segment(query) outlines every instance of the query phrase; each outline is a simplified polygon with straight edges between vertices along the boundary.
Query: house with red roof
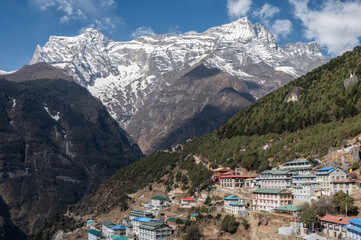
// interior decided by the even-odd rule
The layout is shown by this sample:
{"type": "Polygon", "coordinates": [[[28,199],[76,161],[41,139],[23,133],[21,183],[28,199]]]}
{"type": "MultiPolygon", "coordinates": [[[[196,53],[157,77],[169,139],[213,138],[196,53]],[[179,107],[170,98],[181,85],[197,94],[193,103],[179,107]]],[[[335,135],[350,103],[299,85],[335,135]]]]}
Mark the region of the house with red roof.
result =
{"type": "Polygon", "coordinates": [[[189,205],[193,203],[195,203],[195,199],[193,198],[182,198],[181,200],[181,204],[184,205],[189,205]]]}
{"type": "Polygon", "coordinates": [[[233,175],[224,175],[220,177],[220,184],[222,188],[224,188],[234,190],[244,187],[245,181],[246,179],[253,178],[257,177],[258,176],[250,175],[237,175],[231,174],[233,175]]]}
{"type": "Polygon", "coordinates": [[[236,172],[228,168],[218,168],[213,170],[214,173],[212,177],[212,181],[218,184],[220,183],[221,176],[228,175],[236,174],[234,173],[236,172]]]}
{"type": "Polygon", "coordinates": [[[339,237],[343,238],[342,239],[347,237],[347,229],[345,226],[354,218],[349,218],[341,216],[328,215],[324,215],[326,216],[320,218],[322,230],[324,234],[328,237],[335,239],[339,237]]]}

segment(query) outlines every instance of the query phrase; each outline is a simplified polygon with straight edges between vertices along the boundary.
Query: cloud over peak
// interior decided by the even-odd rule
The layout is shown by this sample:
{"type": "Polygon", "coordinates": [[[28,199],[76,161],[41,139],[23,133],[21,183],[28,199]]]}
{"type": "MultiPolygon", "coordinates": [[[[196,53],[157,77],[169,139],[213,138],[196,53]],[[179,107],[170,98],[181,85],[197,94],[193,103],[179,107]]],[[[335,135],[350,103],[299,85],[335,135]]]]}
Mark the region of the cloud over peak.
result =
{"type": "Polygon", "coordinates": [[[360,44],[359,38],[361,37],[361,30],[360,26],[361,20],[361,1],[342,1],[336,0],[324,1],[320,5],[318,9],[310,9],[308,5],[309,1],[307,0],[288,0],[293,5],[295,17],[302,21],[305,28],[305,37],[309,39],[316,40],[322,47],[326,47],[329,54],[337,55],[351,49],[355,46],[360,44]]]}
{"type": "Polygon", "coordinates": [[[143,26],[136,29],[136,30],[132,32],[131,36],[132,38],[136,38],[142,36],[150,36],[155,35],[155,33],[151,27],[147,27],[143,26]]]}
{"type": "Polygon", "coordinates": [[[227,0],[227,6],[228,16],[233,19],[239,18],[245,16],[251,8],[252,0],[227,0]]]}

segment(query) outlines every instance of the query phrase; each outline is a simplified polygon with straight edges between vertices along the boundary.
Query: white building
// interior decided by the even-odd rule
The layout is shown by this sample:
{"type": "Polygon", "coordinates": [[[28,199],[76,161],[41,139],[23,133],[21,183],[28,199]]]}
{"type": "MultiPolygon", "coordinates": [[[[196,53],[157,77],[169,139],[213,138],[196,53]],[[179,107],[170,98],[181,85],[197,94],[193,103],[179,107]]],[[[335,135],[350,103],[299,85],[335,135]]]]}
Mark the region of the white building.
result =
{"type": "Polygon", "coordinates": [[[172,230],[168,225],[164,223],[154,222],[145,222],[147,223],[142,223],[139,227],[139,239],[142,240],[151,240],[164,239],[172,235],[172,230]]]}
{"type": "Polygon", "coordinates": [[[294,188],[293,193],[294,198],[293,196],[294,201],[299,202],[306,202],[310,203],[312,199],[316,199],[316,191],[319,190],[317,183],[305,183],[294,188]]]}
{"type": "Polygon", "coordinates": [[[133,234],[139,235],[139,227],[141,224],[153,221],[155,222],[156,221],[150,218],[144,217],[138,217],[133,219],[132,220],[132,226],[133,234]]]}
{"type": "Polygon", "coordinates": [[[284,163],[282,167],[280,168],[283,170],[289,171],[293,171],[301,175],[305,174],[309,174],[311,169],[312,169],[312,164],[307,160],[297,160],[295,161],[291,161],[284,163]]]}
{"type": "Polygon", "coordinates": [[[244,198],[240,198],[236,196],[231,195],[224,198],[224,208],[226,212],[233,214],[239,215],[243,215],[247,208],[246,200],[244,198]]]}
{"type": "Polygon", "coordinates": [[[168,208],[169,204],[169,199],[166,197],[158,196],[154,196],[156,197],[152,197],[152,209],[155,210],[162,210],[168,208]]]}
{"type": "Polygon", "coordinates": [[[306,183],[317,183],[316,179],[316,175],[293,175],[292,178],[292,187],[296,187],[301,186],[306,183]]]}
{"type": "Polygon", "coordinates": [[[322,195],[332,196],[335,192],[334,188],[333,190],[332,182],[336,180],[346,179],[347,178],[347,174],[338,167],[327,167],[319,169],[316,173],[316,180],[319,187],[322,191],[322,195]]]}
{"type": "Polygon", "coordinates": [[[88,240],[99,240],[100,238],[100,234],[101,236],[100,232],[93,229],[92,229],[88,231],[88,240]]]}
{"type": "Polygon", "coordinates": [[[282,189],[291,188],[292,177],[295,173],[291,171],[283,170],[264,170],[260,175],[260,187],[263,188],[278,189],[282,189]]]}
{"type": "Polygon", "coordinates": [[[181,200],[181,204],[184,205],[190,205],[195,203],[195,199],[193,198],[182,198],[181,200]]]}
{"type": "Polygon", "coordinates": [[[109,221],[106,221],[102,223],[102,235],[108,238],[114,235],[115,235],[115,231],[111,228],[115,226],[115,224],[109,221]]]}

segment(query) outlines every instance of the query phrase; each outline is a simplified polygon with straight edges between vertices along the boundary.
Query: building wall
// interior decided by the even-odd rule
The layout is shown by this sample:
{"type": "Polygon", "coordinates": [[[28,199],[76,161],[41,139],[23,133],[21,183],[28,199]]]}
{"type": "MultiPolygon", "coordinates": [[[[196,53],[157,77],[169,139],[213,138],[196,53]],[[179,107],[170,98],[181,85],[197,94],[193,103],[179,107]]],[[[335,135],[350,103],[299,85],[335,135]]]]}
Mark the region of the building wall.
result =
{"type": "Polygon", "coordinates": [[[333,189],[335,193],[339,191],[343,191],[345,193],[349,195],[353,195],[356,190],[356,186],[355,183],[332,183],[332,189],[333,189]]]}
{"type": "Polygon", "coordinates": [[[273,211],[274,208],[281,206],[287,205],[291,203],[292,199],[291,193],[287,194],[262,194],[256,193],[258,194],[253,194],[253,206],[254,210],[261,211],[273,211]]]}
{"type": "Polygon", "coordinates": [[[260,179],[261,188],[281,189],[291,188],[291,175],[282,175],[266,174],[262,174],[260,178],[261,180],[260,179]]]}
{"type": "Polygon", "coordinates": [[[335,223],[323,222],[321,223],[322,227],[322,230],[324,234],[328,237],[332,238],[333,239],[337,239],[339,235],[340,233],[344,239],[347,235],[347,231],[344,227],[344,225],[337,224],[335,223]]]}
{"type": "Polygon", "coordinates": [[[221,178],[221,187],[225,188],[234,189],[238,189],[243,187],[244,185],[244,180],[241,178],[221,178]]]}
{"type": "Polygon", "coordinates": [[[169,200],[166,199],[162,200],[156,199],[152,199],[153,210],[154,209],[163,209],[167,208],[169,204],[169,200]]]}
{"type": "Polygon", "coordinates": [[[316,180],[321,190],[325,192],[325,195],[330,196],[335,192],[333,188],[331,183],[336,180],[341,179],[345,179],[347,178],[347,174],[341,170],[340,169],[336,169],[328,175],[316,175],[316,180]]]}
{"type": "Polygon", "coordinates": [[[295,187],[293,192],[294,200],[294,201],[303,202],[311,202],[311,198],[316,196],[316,194],[315,190],[318,189],[317,187],[313,186],[305,185],[307,186],[295,187]]]}
{"type": "Polygon", "coordinates": [[[96,240],[100,239],[100,238],[90,233],[88,233],[88,240],[96,240]]]}

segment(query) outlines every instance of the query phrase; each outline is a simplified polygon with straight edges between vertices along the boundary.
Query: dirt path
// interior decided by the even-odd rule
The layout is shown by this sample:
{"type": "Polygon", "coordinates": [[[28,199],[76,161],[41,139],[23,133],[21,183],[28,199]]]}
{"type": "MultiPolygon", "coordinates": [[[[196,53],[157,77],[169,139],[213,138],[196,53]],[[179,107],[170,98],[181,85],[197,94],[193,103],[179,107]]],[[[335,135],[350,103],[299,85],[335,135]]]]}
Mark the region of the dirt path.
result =
{"type": "Polygon", "coordinates": [[[259,221],[257,217],[253,212],[254,211],[249,211],[248,222],[249,222],[251,231],[249,235],[251,240],[259,240],[258,235],[258,227],[259,221]]]}

